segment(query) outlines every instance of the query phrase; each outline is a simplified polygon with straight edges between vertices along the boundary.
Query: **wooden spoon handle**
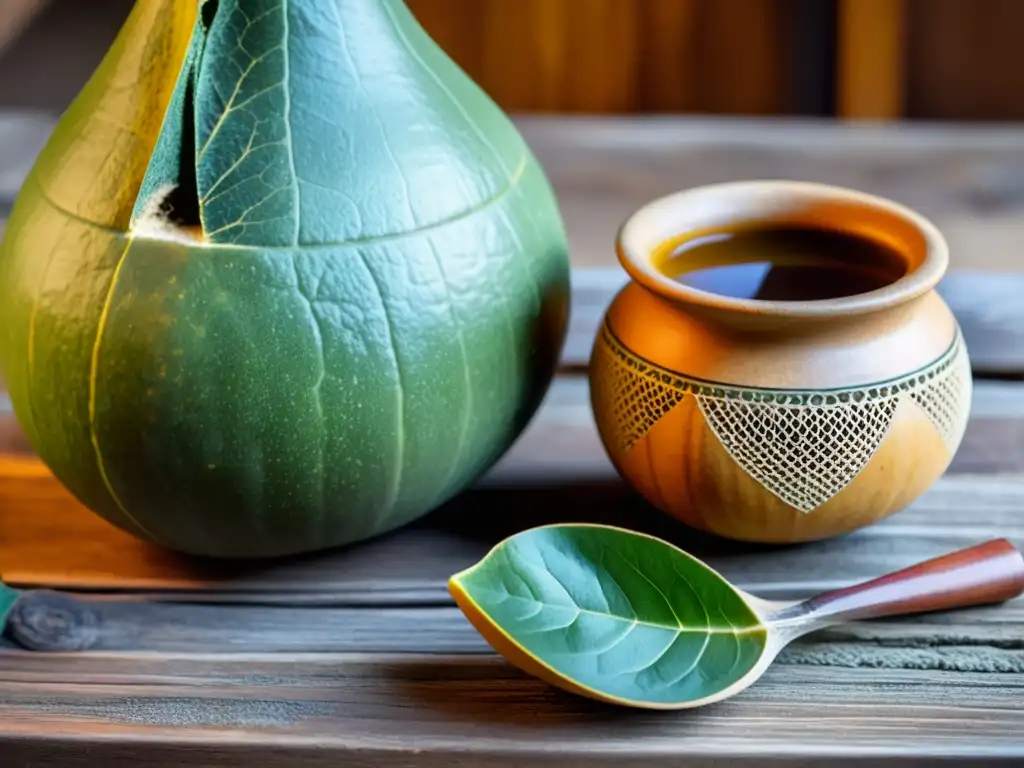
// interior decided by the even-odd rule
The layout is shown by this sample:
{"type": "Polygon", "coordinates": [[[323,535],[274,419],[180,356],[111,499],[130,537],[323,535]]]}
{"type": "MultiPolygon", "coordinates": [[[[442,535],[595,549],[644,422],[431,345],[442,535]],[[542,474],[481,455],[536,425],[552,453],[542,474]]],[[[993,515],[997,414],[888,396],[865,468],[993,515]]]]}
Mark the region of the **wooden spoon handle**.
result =
{"type": "Polygon", "coordinates": [[[816,619],[848,620],[941,610],[1001,602],[1021,595],[1024,590],[1024,555],[1006,539],[998,539],[917,564],[911,567],[853,586],[824,593],[783,612],[777,619],[797,619],[810,622],[816,619]]]}

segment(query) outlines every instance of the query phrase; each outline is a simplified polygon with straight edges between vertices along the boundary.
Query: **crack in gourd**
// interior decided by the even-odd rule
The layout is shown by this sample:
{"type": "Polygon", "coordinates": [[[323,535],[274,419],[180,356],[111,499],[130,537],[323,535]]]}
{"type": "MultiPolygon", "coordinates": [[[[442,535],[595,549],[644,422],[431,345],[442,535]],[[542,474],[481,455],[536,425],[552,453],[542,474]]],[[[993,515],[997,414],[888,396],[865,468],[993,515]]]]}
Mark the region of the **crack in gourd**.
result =
{"type": "Polygon", "coordinates": [[[462,358],[464,379],[466,391],[457,441],[450,467],[443,481],[439,486],[439,497],[446,496],[457,468],[461,466],[461,459],[469,429],[469,423],[472,412],[472,382],[469,364],[469,358],[461,322],[457,316],[442,261],[431,238],[427,236],[426,241],[436,263],[440,275],[449,312],[462,358]]]}
{"type": "Polygon", "coordinates": [[[395,468],[393,481],[378,516],[378,529],[390,518],[399,497],[404,469],[405,453],[405,391],[406,387],[400,362],[397,341],[382,287],[368,262],[364,253],[359,249],[359,258],[377,294],[390,342],[389,347],[396,376],[395,392],[396,396],[395,416],[396,424],[395,468]]]}
{"type": "Polygon", "coordinates": [[[307,309],[310,320],[310,327],[318,354],[317,378],[312,389],[320,436],[319,445],[319,468],[318,477],[320,506],[321,514],[326,518],[326,452],[327,434],[322,393],[323,384],[327,376],[324,336],[312,299],[305,293],[295,260],[296,256],[293,252],[290,261],[296,284],[296,293],[307,309]]]}
{"type": "Polygon", "coordinates": [[[96,404],[98,384],[98,372],[102,343],[109,315],[120,277],[134,242],[129,238],[122,253],[115,266],[99,318],[96,334],[90,359],[90,367],[88,381],[88,419],[89,433],[95,456],[100,477],[111,499],[129,522],[155,542],[161,543],[161,539],[139,522],[127,509],[113,487],[107,472],[100,445],[96,422],[96,404]]]}
{"type": "MultiPolygon", "coordinates": [[[[448,312],[454,328],[461,355],[466,392],[459,429],[458,439],[449,468],[438,488],[438,498],[445,496],[454,474],[461,465],[461,457],[469,427],[469,419],[472,412],[472,383],[469,371],[469,359],[461,323],[456,315],[442,260],[431,238],[427,235],[424,239],[436,264],[443,289],[448,312]]],[[[401,183],[406,210],[414,229],[420,229],[422,224],[414,208],[408,180],[395,154],[385,130],[385,125],[375,103],[366,88],[361,74],[352,56],[338,9],[332,2],[330,6],[334,13],[339,44],[347,59],[358,90],[363,95],[377,125],[389,161],[401,183]]]]}

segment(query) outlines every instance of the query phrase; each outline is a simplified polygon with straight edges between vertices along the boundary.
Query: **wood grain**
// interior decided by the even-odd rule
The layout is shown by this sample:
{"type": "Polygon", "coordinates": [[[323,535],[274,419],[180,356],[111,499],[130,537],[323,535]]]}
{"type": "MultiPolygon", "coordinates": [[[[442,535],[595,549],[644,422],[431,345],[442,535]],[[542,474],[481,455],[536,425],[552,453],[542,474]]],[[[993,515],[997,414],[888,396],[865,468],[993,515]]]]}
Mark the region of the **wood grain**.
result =
{"type": "Polygon", "coordinates": [[[419,0],[409,5],[428,32],[503,108],[510,110],[615,113],[629,112],[639,107],[637,68],[638,22],[639,4],[631,0],[588,0],[584,10],[578,0],[459,0],[419,0]]]}
{"type": "Polygon", "coordinates": [[[786,12],[786,4],[777,0],[703,0],[698,9],[697,26],[692,44],[695,56],[689,65],[694,78],[697,101],[692,111],[715,114],[770,115],[788,112],[792,97],[790,84],[785,79],[786,50],[790,44],[788,37],[791,18],[786,12]]]}
{"type": "Polygon", "coordinates": [[[906,25],[904,0],[839,0],[838,37],[838,115],[846,119],[897,119],[902,116],[904,107],[906,44],[906,25]]]}
{"type": "Polygon", "coordinates": [[[644,109],[655,112],[694,111],[700,106],[698,87],[700,79],[696,68],[690,66],[698,41],[700,0],[676,0],[672,2],[647,2],[638,4],[639,21],[643,43],[642,54],[639,58],[639,97],[644,109]]]}
{"type": "Polygon", "coordinates": [[[411,0],[410,7],[432,37],[507,111],[607,114],[681,110],[710,113],[766,114],[789,111],[792,89],[784,75],[791,15],[785,0],[411,0]]]}
{"type": "Polygon", "coordinates": [[[834,27],[819,9],[832,3],[803,4],[792,0],[613,0],[620,13],[636,16],[635,24],[606,15],[597,0],[520,0],[411,0],[411,5],[431,35],[506,109],[555,113],[599,109],[609,112],[674,112],[758,115],[795,113],[802,109],[798,93],[810,70],[826,79],[818,107],[841,118],[894,120],[905,116],[935,120],[1018,120],[1024,117],[1024,70],[1019,66],[1018,32],[1024,22],[1024,7],[1016,0],[838,0],[834,27]],[[564,59],[577,28],[586,49],[601,58],[564,59]],[[811,50],[800,59],[792,61],[800,25],[811,50]],[[488,36],[498,21],[505,34],[488,36]]]}
{"type": "MultiPolygon", "coordinates": [[[[49,651],[89,650],[95,652],[189,654],[199,652],[206,655],[249,653],[271,654],[340,653],[491,653],[488,645],[455,606],[397,607],[382,606],[370,611],[360,607],[298,604],[290,605],[210,605],[197,598],[192,602],[127,597],[120,599],[93,595],[76,601],[90,623],[72,638],[76,643],[44,644],[49,651]]],[[[939,669],[954,665],[963,671],[995,671],[1024,673],[1024,601],[1017,600],[995,608],[962,610],[885,622],[851,622],[809,635],[805,645],[794,646],[779,663],[862,668],[870,667],[939,669]],[[866,656],[854,653],[858,643],[866,656]]],[[[8,629],[12,651],[26,639],[8,629]]],[[[46,605],[33,608],[43,621],[46,605]]],[[[36,651],[42,646],[32,642],[25,646],[36,651]]],[[[34,603],[31,594],[24,602],[34,603]]]]}
{"type": "Polygon", "coordinates": [[[481,67],[474,79],[496,100],[514,110],[542,110],[556,108],[564,99],[566,62],[565,54],[566,30],[565,3],[560,0],[549,2],[542,0],[493,0],[487,5],[478,34],[482,42],[483,56],[481,67]]]}
{"type": "Polygon", "coordinates": [[[410,0],[410,6],[436,41],[507,109],[555,113],[578,111],[680,112],[755,115],[792,113],[800,109],[797,93],[809,69],[828,77],[826,103],[839,118],[895,119],[905,116],[935,120],[1019,120],[1024,114],[1024,70],[1019,66],[1018,35],[1024,20],[1024,10],[1018,0],[838,0],[834,28],[818,10],[810,23],[807,5],[791,0],[427,0],[410,0]],[[792,62],[795,29],[807,22],[813,25],[802,34],[812,42],[812,53],[792,62]],[[569,48],[585,51],[581,59],[568,56],[569,48]],[[624,25],[620,13],[633,17],[624,25]]]}
{"type": "MultiPolygon", "coordinates": [[[[634,8],[639,16],[652,15],[656,27],[644,21],[627,31],[602,30],[597,39],[611,42],[601,68],[615,67],[619,50],[637,50],[652,66],[622,67],[621,72],[634,71],[635,112],[661,111],[710,112],[728,106],[743,114],[763,114],[767,104],[778,114],[802,110],[834,112],[832,93],[841,86],[833,71],[837,30],[819,10],[834,4],[820,0],[776,0],[755,8],[753,0],[614,0],[616,5],[634,8]],[[780,65],[793,55],[792,26],[803,26],[809,49],[787,67],[780,65]],[[793,97],[792,90],[808,89],[807,76],[815,77],[809,88],[819,92],[812,107],[793,97]],[[674,24],[679,6],[692,5],[694,21],[674,24]]],[[[1024,14],[1019,0],[904,0],[907,44],[905,98],[908,116],[933,120],[1019,120],[1024,114],[1024,71],[1020,68],[1017,38],[1024,14]]],[[[54,2],[49,13],[13,46],[0,71],[0,103],[32,104],[59,115],[100,59],[132,0],[105,0],[99,3],[54,2]]],[[[497,92],[490,81],[529,76],[535,64],[529,57],[543,55],[534,42],[548,32],[542,20],[515,30],[516,37],[503,48],[514,53],[483,66],[483,44],[487,13],[502,0],[407,0],[433,37],[485,88],[497,92]]],[[[528,101],[503,103],[506,107],[565,112],[573,95],[559,83],[525,83],[501,86],[528,101]]],[[[620,76],[611,78],[606,87],[592,72],[583,87],[590,92],[607,87],[609,94],[621,93],[620,76]]],[[[569,0],[566,5],[574,19],[585,16],[593,0],[569,0]]],[[[867,56],[892,61],[891,56],[876,56],[882,39],[875,37],[868,40],[867,56]]],[[[855,10],[878,0],[849,0],[855,10]]],[[[4,0],[5,7],[37,0],[4,0]]],[[[893,83],[882,81],[881,89],[895,90],[893,83]]]]}
{"type": "Polygon", "coordinates": [[[406,4],[435,41],[466,72],[481,72],[485,45],[480,31],[487,11],[486,4],[473,0],[406,0],[406,4]]]}
{"type": "Polygon", "coordinates": [[[681,766],[861,766],[885,744],[896,766],[927,766],[956,757],[971,765],[1010,765],[1024,756],[1019,730],[1024,722],[1024,697],[1013,676],[944,671],[847,669],[809,664],[779,664],[740,697],[678,718],[612,709],[562,694],[488,656],[360,655],[189,657],[94,655],[45,659],[0,653],[0,750],[18,768],[32,764],[80,766],[102,764],[227,766],[326,766],[337,755],[344,755],[344,765],[385,767],[568,766],[681,766]],[[722,757],[722,743],[730,743],[728,758],[722,757]]]}
{"type": "Polygon", "coordinates": [[[907,64],[907,115],[913,118],[933,120],[998,121],[1019,121],[1024,119],[1024,69],[1021,65],[1020,31],[1024,26],[1024,5],[1016,0],[905,0],[907,8],[908,57],[907,64]]]}

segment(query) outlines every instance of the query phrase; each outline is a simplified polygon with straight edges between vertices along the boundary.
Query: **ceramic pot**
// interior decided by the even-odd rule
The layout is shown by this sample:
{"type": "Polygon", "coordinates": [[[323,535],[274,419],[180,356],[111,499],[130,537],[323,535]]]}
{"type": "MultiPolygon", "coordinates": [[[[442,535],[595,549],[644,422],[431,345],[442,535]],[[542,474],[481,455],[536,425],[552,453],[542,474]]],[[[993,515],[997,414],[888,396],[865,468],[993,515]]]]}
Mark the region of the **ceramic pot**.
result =
{"type": "Polygon", "coordinates": [[[888,200],[839,188],[799,182],[756,181],[700,187],[655,200],[632,215],[619,230],[617,253],[631,280],[610,304],[593,348],[590,372],[592,403],[602,441],[619,472],[651,503],[696,528],[737,540],[780,543],[816,540],[848,532],[896,513],[920,496],[947,469],[965,430],[972,390],[968,353],[954,315],[934,289],[948,266],[947,246],[937,227],[915,212],[888,200]],[[781,302],[731,298],[686,286],[658,272],[651,259],[658,245],[687,232],[760,222],[836,227],[887,243],[906,261],[906,275],[876,290],[837,299],[781,302]]]}

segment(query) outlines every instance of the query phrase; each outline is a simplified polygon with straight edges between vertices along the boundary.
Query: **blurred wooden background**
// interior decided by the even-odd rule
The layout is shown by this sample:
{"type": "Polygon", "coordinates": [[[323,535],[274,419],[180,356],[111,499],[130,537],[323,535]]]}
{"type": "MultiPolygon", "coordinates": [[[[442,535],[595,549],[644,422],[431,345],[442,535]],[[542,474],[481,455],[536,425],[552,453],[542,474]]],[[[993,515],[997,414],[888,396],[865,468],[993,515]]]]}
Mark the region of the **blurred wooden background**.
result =
{"type": "MultiPolygon", "coordinates": [[[[406,0],[434,37],[503,107],[514,112],[631,114],[657,112],[735,115],[807,115],[857,118],[980,121],[1024,120],[1024,0],[406,0]]],[[[0,0],[0,105],[61,111],[102,55],[130,7],[131,0],[0,0]]]]}

